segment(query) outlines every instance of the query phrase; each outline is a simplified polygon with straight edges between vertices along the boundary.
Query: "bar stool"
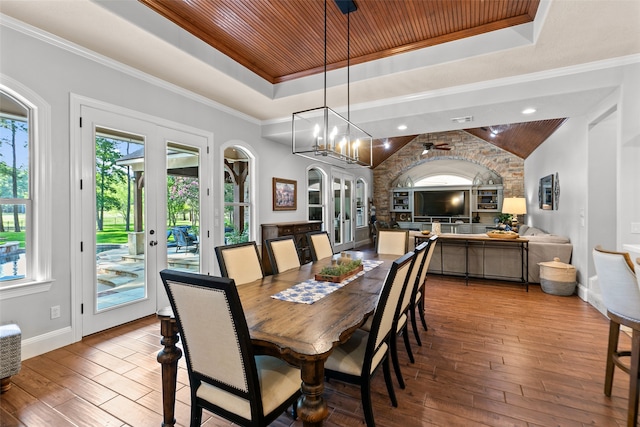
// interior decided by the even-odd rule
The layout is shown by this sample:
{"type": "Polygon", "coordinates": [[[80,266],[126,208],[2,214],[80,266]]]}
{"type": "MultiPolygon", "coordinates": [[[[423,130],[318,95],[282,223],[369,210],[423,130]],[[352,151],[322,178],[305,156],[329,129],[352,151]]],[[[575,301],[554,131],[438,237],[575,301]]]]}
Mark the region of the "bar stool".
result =
{"type": "Polygon", "coordinates": [[[640,364],[640,289],[633,265],[628,253],[609,251],[597,246],[593,251],[593,258],[604,303],[610,323],[605,377],[604,394],[611,397],[614,372],[616,366],[630,375],[628,410],[627,417],[627,426],[635,427],[638,414],[639,381],[638,380],[640,364]],[[632,346],[630,351],[618,349],[620,325],[626,326],[632,329],[632,346]],[[629,356],[629,363],[624,363],[629,356]]]}

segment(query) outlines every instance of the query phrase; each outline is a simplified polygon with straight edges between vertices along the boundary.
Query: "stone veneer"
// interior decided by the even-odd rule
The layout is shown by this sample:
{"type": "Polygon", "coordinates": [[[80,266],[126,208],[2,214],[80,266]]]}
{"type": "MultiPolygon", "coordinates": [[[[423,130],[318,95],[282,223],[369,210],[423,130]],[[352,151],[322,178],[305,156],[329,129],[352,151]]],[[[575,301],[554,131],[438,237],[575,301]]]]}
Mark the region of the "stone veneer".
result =
{"type": "Polygon", "coordinates": [[[516,197],[524,196],[524,160],[515,155],[493,145],[464,131],[460,130],[425,134],[420,135],[388,158],[373,170],[374,203],[377,209],[377,218],[388,222],[390,218],[389,208],[392,185],[402,175],[406,173],[411,169],[421,164],[445,159],[465,161],[481,165],[502,178],[504,197],[516,197]],[[449,151],[437,150],[431,150],[425,156],[421,155],[425,141],[437,144],[446,143],[453,149],[449,151]]]}

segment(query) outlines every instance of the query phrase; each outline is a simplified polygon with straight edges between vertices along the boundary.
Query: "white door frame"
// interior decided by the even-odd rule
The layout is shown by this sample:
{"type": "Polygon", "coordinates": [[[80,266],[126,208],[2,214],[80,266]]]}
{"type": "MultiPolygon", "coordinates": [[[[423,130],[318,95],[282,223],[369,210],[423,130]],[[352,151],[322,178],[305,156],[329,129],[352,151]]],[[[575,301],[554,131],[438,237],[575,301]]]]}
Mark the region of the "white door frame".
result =
{"type": "MultiPolygon", "coordinates": [[[[201,271],[210,271],[211,257],[208,244],[211,227],[210,220],[213,207],[211,192],[214,166],[212,150],[208,149],[213,143],[212,133],[121,107],[77,95],[71,93],[70,136],[71,157],[70,162],[71,174],[71,189],[70,224],[81,224],[83,220],[81,183],[90,182],[93,177],[93,165],[82,164],[82,138],[81,115],[83,107],[87,107],[113,114],[117,114],[124,118],[148,123],[149,129],[154,128],[153,135],[160,135],[154,143],[162,142],[162,156],[166,158],[166,141],[182,142],[189,145],[193,137],[201,142],[200,178],[201,200],[200,206],[201,264],[201,271]]],[[[83,267],[83,258],[91,249],[82,241],[83,233],[82,227],[71,227],[71,246],[70,250],[71,268],[71,318],[71,325],[74,341],[82,340],[83,333],[83,319],[81,311],[81,305],[83,301],[82,271],[83,267]],[[83,245],[84,255],[80,249],[83,245]]],[[[159,279],[154,282],[153,297],[149,291],[148,296],[154,311],[168,304],[168,300],[159,279]]],[[[159,271],[166,266],[166,242],[155,247],[157,263],[151,264],[145,275],[154,274],[151,269],[159,271]]],[[[153,203],[162,206],[155,220],[157,224],[166,224],[166,196],[163,191],[153,203]]],[[[166,184],[166,168],[162,167],[158,171],[158,176],[163,176],[166,184]]],[[[95,234],[95,218],[92,218],[94,236],[95,234]]]]}

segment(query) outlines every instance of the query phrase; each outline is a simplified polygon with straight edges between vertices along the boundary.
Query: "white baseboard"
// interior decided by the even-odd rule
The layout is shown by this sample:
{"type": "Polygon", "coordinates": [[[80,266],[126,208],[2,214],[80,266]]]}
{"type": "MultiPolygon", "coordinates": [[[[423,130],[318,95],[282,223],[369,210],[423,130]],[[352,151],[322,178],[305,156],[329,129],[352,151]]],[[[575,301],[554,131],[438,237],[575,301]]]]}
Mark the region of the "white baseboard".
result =
{"type": "Polygon", "coordinates": [[[67,327],[34,337],[22,340],[21,347],[21,359],[25,360],[45,353],[73,343],[73,335],[71,327],[67,327]]]}

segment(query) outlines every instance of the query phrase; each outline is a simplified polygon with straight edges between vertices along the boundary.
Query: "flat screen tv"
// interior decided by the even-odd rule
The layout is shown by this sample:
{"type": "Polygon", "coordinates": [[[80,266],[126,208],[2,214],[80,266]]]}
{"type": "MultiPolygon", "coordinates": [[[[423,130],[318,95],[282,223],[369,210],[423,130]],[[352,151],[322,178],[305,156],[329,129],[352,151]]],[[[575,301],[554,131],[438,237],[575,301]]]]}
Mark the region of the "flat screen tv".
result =
{"type": "Polygon", "coordinates": [[[467,191],[461,190],[443,190],[441,191],[416,191],[414,194],[414,214],[418,216],[447,216],[451,217],[458,216],[468,216],[468,201],[466,197],[467,191]]]}

